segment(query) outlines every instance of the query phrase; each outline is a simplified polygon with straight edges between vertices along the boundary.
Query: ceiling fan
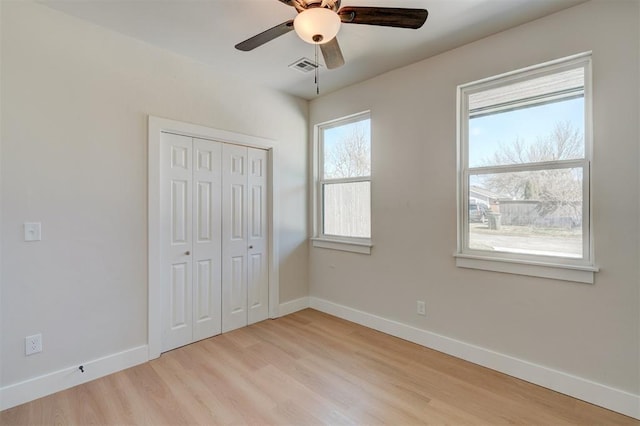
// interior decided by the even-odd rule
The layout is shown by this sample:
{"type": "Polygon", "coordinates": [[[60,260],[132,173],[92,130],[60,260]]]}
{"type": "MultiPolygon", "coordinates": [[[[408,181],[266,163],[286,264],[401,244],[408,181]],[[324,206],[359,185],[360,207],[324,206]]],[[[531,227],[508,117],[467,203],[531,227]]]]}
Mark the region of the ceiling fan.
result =
{"type": "Polygon", "coordinates": [[[281,2],[296,9],[298,14],[295,18],[279,24],[236,45],[235,48],[242,51],[250,51],[272,40],[293,30],[305,41],[309,43],[319,45],[327,68],[334,69],[344,65],[344,59],[336,37],[342,23],[349,24],[361,24],[416,29],[420,28],[425,22],[429,11],[422,9],[379,7],[340,7],[341,0],[278,0],[281,2]]]}

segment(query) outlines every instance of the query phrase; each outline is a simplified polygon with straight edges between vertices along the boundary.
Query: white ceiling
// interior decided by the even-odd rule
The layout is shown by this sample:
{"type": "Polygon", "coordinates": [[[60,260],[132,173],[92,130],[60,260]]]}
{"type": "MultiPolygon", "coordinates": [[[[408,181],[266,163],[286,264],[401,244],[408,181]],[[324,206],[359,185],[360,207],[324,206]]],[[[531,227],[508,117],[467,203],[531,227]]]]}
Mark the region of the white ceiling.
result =
{"type": "MultiPolygon", "coordinates": [[[[313,99],[316,95],[313,73],[304,74],[287,66],[302,57],[314,59],[314,47],[304,42],[292,31],[250,52],[239,51],[234,48],[235,44],[280,23],[296,17],[296,10],[276,0],[42,0],[41,2],[53,8],[206,64],[223,72],[243,76],[247,79],[307,99],[313,99]]],[[[427,22],[421,29],[416,30],[349,24],[342,25],[338,38],[346,63],[343,67],[334,70],[320,69],[320,91],[324,94],[473,41],[580,3],[586,0],[342,0],[342,6],[367,6],[425,8],[430,12],[427,22]]]]}

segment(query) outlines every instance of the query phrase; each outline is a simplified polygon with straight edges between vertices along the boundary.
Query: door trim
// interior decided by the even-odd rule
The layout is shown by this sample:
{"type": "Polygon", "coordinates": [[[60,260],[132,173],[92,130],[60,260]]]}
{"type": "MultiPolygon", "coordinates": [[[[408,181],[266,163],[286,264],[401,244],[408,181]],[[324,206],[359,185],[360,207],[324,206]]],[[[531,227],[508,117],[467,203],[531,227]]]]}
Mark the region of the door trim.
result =
{"type": "Polygon", "coordinates": [[[148,340],[149,360],[160,357],[161,349],[162,318],[161,267],[160,232],[160,213],[161,209],[160,196],[160,145],[162,132],[175,134],[262,149],[267,150],[268,174],[268,194],[269,216],[268,220],[270,240],[268,244],[269,268],[269,318],[278,318],[279,294],[279,274],[278,239],[279,231],[277,190],[278,186],[276,144],[273,140],[231,132],[173,120],[150,116],[148,118],[148,246],[148,340]]]}

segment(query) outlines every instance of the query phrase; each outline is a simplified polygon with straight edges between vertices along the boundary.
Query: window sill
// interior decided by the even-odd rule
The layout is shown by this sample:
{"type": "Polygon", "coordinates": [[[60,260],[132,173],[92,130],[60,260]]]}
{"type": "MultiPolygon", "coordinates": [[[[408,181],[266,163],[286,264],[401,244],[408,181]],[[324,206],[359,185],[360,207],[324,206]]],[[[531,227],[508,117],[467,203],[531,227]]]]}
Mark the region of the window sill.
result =
{"type": "Polygon", "coordinates": [[[458,253],[454,255],[456,258],[456,266],[460,267],[529,276],[593,284],[595,272],[599,272],[599,268],[592,266],[579,266],[537,262],[530,262],[518,260],[472,255],[458,253]]]}
{"type": "Polygon", "coordinates": [[[313,247],[337,250],[370,255],[372,246],[371,242],[349,241],[341,240],[337,239],[321,238],[317,237],[311,239],[312,241],[313,247]]]}

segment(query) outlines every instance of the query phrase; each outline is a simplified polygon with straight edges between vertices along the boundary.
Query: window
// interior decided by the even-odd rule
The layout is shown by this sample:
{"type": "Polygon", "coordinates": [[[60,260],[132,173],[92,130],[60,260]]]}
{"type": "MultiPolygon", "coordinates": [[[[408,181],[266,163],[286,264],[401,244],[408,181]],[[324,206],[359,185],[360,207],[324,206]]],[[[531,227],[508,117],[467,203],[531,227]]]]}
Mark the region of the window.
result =
{"type": "Polygon", "coordinates": [[[371,223],[371,145],[370,114],[366,112],[316,126],[316,150],[315,190],[316,212],[314,246],[364,253],[370,253],[371,223]]]}
{"type": "Polygon", "coordinates": [[[459,86],[458,168],[459,172],[458,229],[458,266],[593,283],[593,248],[591,231],[590,198],[591,135],[590,126],[590,55],[586,54],[459,86]]]}

